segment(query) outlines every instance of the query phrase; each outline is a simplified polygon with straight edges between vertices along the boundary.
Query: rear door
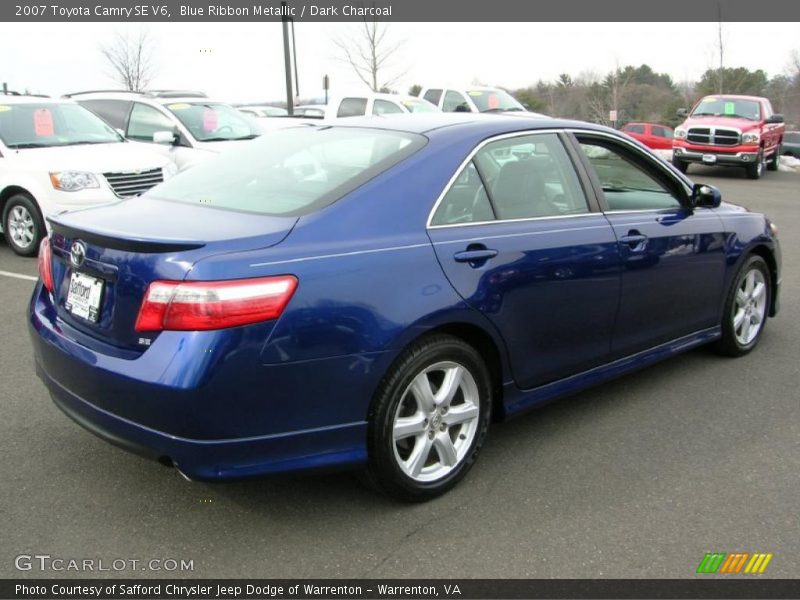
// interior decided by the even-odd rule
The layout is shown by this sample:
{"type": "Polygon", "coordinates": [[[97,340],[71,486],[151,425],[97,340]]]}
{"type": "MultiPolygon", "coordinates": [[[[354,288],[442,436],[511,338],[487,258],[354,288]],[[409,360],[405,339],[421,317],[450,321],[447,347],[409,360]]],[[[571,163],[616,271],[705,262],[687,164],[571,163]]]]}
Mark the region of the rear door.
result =
{"type": "Polygon", "coordinates": [[[431,213],[428,230],[440,263],[451,284],[468,304],[485,315],[505,339],[516,383],[523,388],[530,388],[596,366],[609,358],[612,329],[620,292],[619,252],[613,230],[586,190],[589,185],[576,171],[574,149],[568,149],[558,132],[533,132],[496,138],[480,144],[449,185],[431,213]]]}
{"type": "Polygon", "coordinates": [[[664,162],[622,139],[605,134],[577,133],[576,139],[593,178],[604,210],[619,242],[622,264],[622,289],[619,313],[614,333],[613,350],[616,357],[628,355],[718,324],[725,265],[725,236],[722,222],[713,209],[691,208],[688,204],[689,189],[664,162]]]}

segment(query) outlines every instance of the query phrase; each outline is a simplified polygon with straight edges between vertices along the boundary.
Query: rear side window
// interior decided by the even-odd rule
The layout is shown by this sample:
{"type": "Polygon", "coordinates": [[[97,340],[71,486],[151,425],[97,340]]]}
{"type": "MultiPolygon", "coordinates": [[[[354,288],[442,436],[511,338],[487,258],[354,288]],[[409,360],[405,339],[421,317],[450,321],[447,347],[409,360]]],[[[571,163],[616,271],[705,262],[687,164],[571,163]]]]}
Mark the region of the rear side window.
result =
{"type": "Polygon", "coordinates": [[[632,124],[624,126],[623,131],[630,133],[634,133],[643,134],[645,133],[645,129],[644,125],[636,124],[632,124]]]}
{"type": "Polygon", "coordinates": [[[99,116],[114,128],[124,130],[126,125],[127,116],[130,111],[132,102],[123,100],[82,100],[78,103],[87,108],[99,116]]]}
{"type": "Polygon", "coordinates": [[[172,178],[152,190],[151,195],[160,198],[226,209],[279,216],[297,216],[310,213],[332,203],[425,146],[426,138],[417,134],[364,128],[334,127],[320,128],[298,127],[275,131],[205,162],[202,169],[191,169],[172,178]]]}
{"type": "Polygon", "coordinates": [[[344,98],[341,102],[337,113],[337,117],[345,117],[362,116],[366,114],[367,98],[344,98]]]}
{"type": "Polygon", "coordinates": [[[442,200],[431,221],[431,225],[450,225],[498,220],[508,220],[581,214],[589,212],[584,192],[572,163],[558,136],[554,134],[535,134],[509,138],[489,143],[479,150],[472,161],[458,175],[442,200]]]}
{"type": "Polygon", "coordinates": [[[127,137],[135,140],[152,142],[154,133],[161,131],[173,131],[175,127],[174,123],[165,115],[158,110],[142,103],[135,102],[131,114],[127,132],[127,137]]]}
{"type": "Polygon", "coordinates": [[[431,89],[426,91],[423,97],[424,99],[433,104],[438,106],[442,93],[442,89],[431,89]]]}

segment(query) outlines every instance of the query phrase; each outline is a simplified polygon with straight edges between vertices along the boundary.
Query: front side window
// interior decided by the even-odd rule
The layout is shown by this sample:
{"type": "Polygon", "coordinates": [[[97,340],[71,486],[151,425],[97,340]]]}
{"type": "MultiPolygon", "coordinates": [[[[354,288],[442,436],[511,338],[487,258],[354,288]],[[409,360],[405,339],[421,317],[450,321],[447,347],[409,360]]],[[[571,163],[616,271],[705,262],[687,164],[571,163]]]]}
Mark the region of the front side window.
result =
{"type": "Polygon", "coordinates": [[[113,143],[122,141],[121,136],[111,127],[95,114],[78,104],[66,103],[47,103],[3,104],[0,98],[0,139],[7,147],[17,149],[92,144],[113,143]]]}
{"type": "Polygon", "coordinates": [[[372,115],[398,114],[398,113],[402,114],[403,110],[399,106],[392,102],[385,100],[379,99],[374,100],[372,115]]]}
{"type": "Polygon", "coordinates": [[[678,208],[682,205],[665,184],[653,175],[633,156],[608,142],[588,140],[580,140],[581,148],[591,164],[600,182],[609,210],[652,210],[678,208]]]}
{"type": "Polygon", "coordinates": [[[167,116],[157,109],[141,103],[135,102],[132,110],[127,131],[127,137],[134,140],[152,142],[154,133],[166,131],[171,133],[175,128],[173,122],[167,116]]]}
{"type": "Polygon", "coordinates": [[[494,220],[507,220],[582,214],[589,211],[585,195],[571,160],[557,135],[548,133],[518,136],[489,143],[482,147],[455,180],[437,209],[431,221],[431,225],[447,225],[494,220]]]}
{"type": "Polygon", "coordinates": [[[654,136],[661,137],[668,139],[673,139],[673,131],[665,127],[659,126],[653,126],[652,131],[654,136]]]}
{"type": "Polygon", "coordinates": [[[258,136],[259,132],[256,125],[247,120],[245,116],[234,108],[225,104],[199,101],[201,102],[181,102],[168,104],[167,109],[176,116],[196,140],[203,142],[210,142],[251,139],[258,136]]]}
{"type": "Polygon", "coordinates": [[[449,90],[445,93],[445,97],[443,102],[442,109],[445,112],[472,112],[465,98],[460,92],[449,90]]]}
{"type": "Polygon", "coordinates": [[[341,102],[337,113],[337,117],[347,117],[362,116],[366,114],[367,100],[366,98],[359,98],[353,97],[351,98],[344,98],[341,102]]]}
{"type": "Polygon", "coordinates": [[[205,163],[202,169],[190,169],[168,180],[149,192],[155,197],[211,207],[279,216],[296,216],[307,214],[330,204],[382,172],[414,153],[425,144],[426,138],[415,134],[362,128],[337,127],[319,128],[298,127],[273,131],[270,135],[233,149],[205,163]]]}

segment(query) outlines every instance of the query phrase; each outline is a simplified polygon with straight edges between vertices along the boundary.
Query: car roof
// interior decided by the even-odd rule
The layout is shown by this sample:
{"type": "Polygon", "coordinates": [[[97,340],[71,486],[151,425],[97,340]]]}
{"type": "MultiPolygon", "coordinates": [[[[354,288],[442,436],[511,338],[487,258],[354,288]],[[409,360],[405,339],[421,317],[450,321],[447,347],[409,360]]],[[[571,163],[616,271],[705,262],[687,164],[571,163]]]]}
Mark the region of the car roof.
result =
{"type": "Polygon", "coordinates": [[[0,94],[0,104],[10,105],[13,104],[40,104],[44,103],[49,104],[74,104],[74,102],[68,99],[54,98],[43,96],[24,95],[8,94],[10,95],[0,94]]]}
{"type": "Polygon", "coordinates": [[[756,96],[746,95],[728,94],[722,93],[724,94],[709,94],[700,99],[713,98],[724,98],[746,100],[761,101],[766,98],[756,96]]]}
{"type": "Polygon", "coordinates": [[[586,122],[529,116],[516,113],[512,115],[475,113],[422,113],[396,115],[353,117],[337,120],[334,127],[356,127],[382,129],[408,133],[424,134],[428,137],[438,135],[438,132],[460,130],[465,133],[483,135],[487,137],[520,131],[543,129],[560,129],[573,128],[617,133],[615,130],[586,122]]]}
{"type": "Polygon", "coordinates": [[[176,103],[224,103],[217,100],[195,94],[162,96],[145,93],[126,91],[93,91],[91,92],[81,92],[72,94],[68,94],[64,97],[78,101],[82,100],[101,99],[129,100],[148,101],[155,103],[164,105],[176,103]]]}

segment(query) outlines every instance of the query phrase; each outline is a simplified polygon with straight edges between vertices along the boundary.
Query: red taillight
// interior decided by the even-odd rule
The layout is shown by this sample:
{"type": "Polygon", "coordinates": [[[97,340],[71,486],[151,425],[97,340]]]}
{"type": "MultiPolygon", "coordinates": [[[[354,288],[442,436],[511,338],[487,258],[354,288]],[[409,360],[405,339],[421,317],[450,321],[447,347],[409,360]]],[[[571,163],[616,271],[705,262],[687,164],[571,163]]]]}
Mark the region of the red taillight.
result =
{"type": "Polygon", "coordinates": [[[297,280],[293,275],[214,282],[190,282],[154,281],[148,287],[135,326],[136,331],[185,330],[190,331],[220,329],[275,319],[281,315],[297,287],[297,280]]]}
{"type": "Polygon", "coordinates": [[[52,293],[54,289],[54,285],[52,269],[52,252],[49,238],[46,237],[41,241],[38,256],[38,272],[45,288],[52,293]]]}

